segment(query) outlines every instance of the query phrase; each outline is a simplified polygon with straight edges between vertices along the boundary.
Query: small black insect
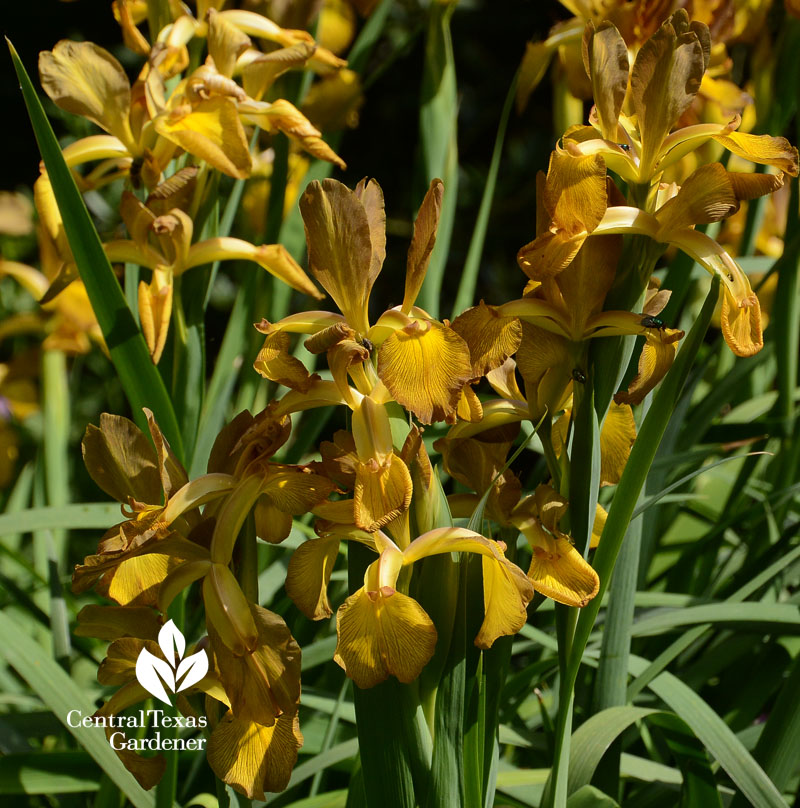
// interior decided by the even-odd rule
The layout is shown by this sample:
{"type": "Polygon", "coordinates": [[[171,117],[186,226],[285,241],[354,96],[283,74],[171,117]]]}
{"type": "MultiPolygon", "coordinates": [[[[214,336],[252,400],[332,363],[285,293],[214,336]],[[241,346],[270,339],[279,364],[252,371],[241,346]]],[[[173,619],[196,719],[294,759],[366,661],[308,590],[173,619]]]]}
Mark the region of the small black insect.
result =
{"type": "Polygon", "coordinates": [[[365,337],[361,341],[362,346],[367,349],[371,354],[374,349],[374,344],[369,339],[365,337]]]}
{"type": "Polygon", "coordinates": [[[620,148],[627,152],[630,151],[630,145],[626,143],[620,143],[618,144],[617,144],[620,148]]]}
{"type": "Polygon", "coordinates": [[[646,316],[641,319],[641,325],[646,328],[655,328],[659,329],[664,328],[664,321],[657,317],[650,316],[646,316]]]}
{"type": "Polygon", "coordinates": [[[579,368],[574,368],[572,372],[572,378],[576,381],[582,384],[585,384],[587,380],[585,375],[579,368]]]}

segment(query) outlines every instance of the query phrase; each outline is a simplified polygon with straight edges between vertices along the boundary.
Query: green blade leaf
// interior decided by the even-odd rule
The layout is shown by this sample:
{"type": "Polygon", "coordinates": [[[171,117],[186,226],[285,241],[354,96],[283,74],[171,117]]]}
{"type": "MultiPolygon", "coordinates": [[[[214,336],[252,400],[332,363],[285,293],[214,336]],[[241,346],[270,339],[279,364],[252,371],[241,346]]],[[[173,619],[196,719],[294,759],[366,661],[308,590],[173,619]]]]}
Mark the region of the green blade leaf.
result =
{"type": "Polygon", "coordinates": [[[106,255],[98,235],[31,81],[13,45],[7,40],[38,145],[53,188],[73,255],[117,372],[135,417],[142,427],[146,428],[141,408],[149,406],[177,456],[183,456],[181,435],[172,405],[160,375],[152,362],[143,337],[133,317],[106,255]]]}
{"type": "Polygon", "coordinates": [[[123,765],[108,743],[103,730],[99,728],[71,727],[66,719],[70,710],[80,710],[84,716],[94,714],[95,708],[84,693],[61,667],[53,661],[41,647],[6,614],[0,612],[0,655],[30,686],[80,744],[116,784],[136,808],[154,808],[153,798],[143,790],[123,765]]]}

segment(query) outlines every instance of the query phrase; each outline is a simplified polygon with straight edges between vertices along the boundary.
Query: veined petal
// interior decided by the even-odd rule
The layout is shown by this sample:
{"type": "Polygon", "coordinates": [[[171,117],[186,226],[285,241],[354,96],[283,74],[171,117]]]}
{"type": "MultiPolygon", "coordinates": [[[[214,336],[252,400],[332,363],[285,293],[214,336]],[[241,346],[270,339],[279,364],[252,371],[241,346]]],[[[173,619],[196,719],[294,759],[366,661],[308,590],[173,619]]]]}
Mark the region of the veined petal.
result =
{"type": "Polygon", "coordinates": [[[345,601],[337,612],[337,648],[334,659],[360,688],[370,688],[394,674],[401,682],[407,683],[416,679],[433,654],[437,638],[437,632],[430,618],[415,600],[388,587],[369,592],[363,587],[345,601]]]}
{"type": "Polygon", "coordinates": [[[718,221],[734,213],[739,208],[739,203],[725,168],[719,162],[702,166],[693,172],[682,185],[677,195],[665,203],[657,212],[659,227],[658,240],[663,241],[665,233],[702,224],[718,221]]]}
{"type": "Polygon", "coordinates": [[[265,792],[280,792],[286,788],[303,742],[297,715],[280,715],[273,726],[267,726],[251,721],[234,717],[233,712],[228,712],[215,727],[208,742],[207,753],[209,765],[217,777],[250,799],[265,800],[265,792]]]}
{"type": "Polygon", "coordinates": [[[130,85],[124,70],[117,60],[104,49],[90,42],[75,42],[61,39],[52,50],[40,53],[39,70],[43,89],[58,106],[67,111],[87,118],[131,147],[133,142],[129,121],[130,105],[130,85]]]}
{"type": "Polygon", "coordinates": [[[546,532],[536,520],[526,520],[516,524],[529,541],[533,553],[528,574],[536,590],[558,602],[570,606],[581,607],[586,605],[599,591],[599,578],[594,570],[575,548],[566,536],[554,536],[546,532]]]}
{"type": "Polygon", "coordinates": [[[380,464],[374,459],[367,462],[359,462],[356,467],[356,477],[354,493],[354,518],[357,526],[370,532],[374,531],[390,522],[409,507],[412,494],[412,482],[409,470],[401,458],[396,455],[390,455],[380,464]]]}
{"type": "Polygon", "coordinates": [[[453,320],[450,327],[467,343],[470,353],[473,377],[481,377],[500,366],[512,355],[516,352],[522,338],[522,328],[518,319],[514,317],[504,317],[499,314],[497,307],[486,305],[482,300],[478,306],[468,309],[453,320]]]}
{"type": "Polygon", "coordinates": [[[600,434],[601,468],[600,475],[602,485],[610,485],[618,483],[621,478],[633,444],[636,438],[636,427],[631,406],[624,404],[612,403],[606,415],[600,434]]]}
{"type": "Polygon", "coordinates": [[[313,621],[328,618],[332,613],[327,591],[328,584],[337,558],[340,541],[339,536],[328,536],[307,540],[296,549],[290,558],[285,583],[286,592],[301,612],[313,621]]]}
{"type": "Polygon", "coordinates": [[[188,152],[205,161],[215,168],[239,180],[249,176],[252,164],[245,133],[239,118],[235,102],[226,97],[216,96],[200,102],[193,107],[189,106],[181,107],[158,116],[153,121],[158,134],[176,144],[188,152]]]}
{"type": "Polygon", "coordinates": [[[428,424],[442,420],[453,420],[461,391],[472,375],[472,370],[468,346],[455,331],[437,322],[416,320],[411,325],[397,331],[382,344],[378,356],[378,375],[396,401],[414,413],[422,423],[428,424]]]}
{"type": "Polygon", "coordinates": [[[794,147],[784,137],[772,137],[768,135],[757,135],[735,131],[731,131],[724,134],[713,135],[713,139],[735,154],[753,162],[761,164],[772,165],[793,176],[797,176],[799,168],[798,161],[798,150],[794,147]]]}
{"type": "Polygon", "coordinates": [[[276,508],[288,514],[299,515],[306,513],[315,505],[327,498],[334,488],[333,483],[328,479],[305,468],[295,467],[284,467],[283,469],[269,475],[264,484],[262,497],[267,497],[276,508]]]}

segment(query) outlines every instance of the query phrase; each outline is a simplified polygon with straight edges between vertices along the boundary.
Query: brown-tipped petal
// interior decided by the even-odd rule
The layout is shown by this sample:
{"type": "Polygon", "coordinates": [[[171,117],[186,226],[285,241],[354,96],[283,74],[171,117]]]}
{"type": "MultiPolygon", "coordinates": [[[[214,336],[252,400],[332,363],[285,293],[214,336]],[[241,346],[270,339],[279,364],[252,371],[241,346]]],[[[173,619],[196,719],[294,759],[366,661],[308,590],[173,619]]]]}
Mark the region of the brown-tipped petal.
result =
{"type": "Polygon", "coordinates": [[[797,176],[799,168],[798,157],[798,150],[794,147],[784,137],[772,137],[768,135],[757,135],[735,131],[720,135],[713,135],[713,139],[735,154],[756,163],[775,166],[791,176],[797,176]]]}
{"type": "Polygon", "coordinates": [[[235,718],[232,712],[228,712],[214,729],[208,742],[207,755],[210,767],[218,778],[250,799],[265,800],[265,792],[279,792],[286,789],[303,740],[297,715],[281,715],[273,726],[267,726],[251,721],[235,718]]]}
{"type": "Polygon", "coordinates": [[[753,292],[748,296],[738,301],[724,289],[721,308],[721,327],[724,338],[729,347],[738,357],[749,357],[759,352],[763,346],[763,339],[760,304],[757,295],[753,292]]]}
{"type": "Polygon", "coordinates": [[[396,401],[413,412],[423,424],[454,418],[461,390],[473,375],[467,343],[454,331],[438,322],[417,320],[405,328],[397,330],[381,346],[378,356],[378,375],[396,401]]]}
{"type": "Polygon", "coordinates": [[[337,558],[340,541],[338,536],[307,540],[294,551],[289,562],[285,584],[286,592],[298,608],[311,620],[320,620],[329,617],[332,613],[327,591],[328,584],[337,558]]]}
{"type": "Polygon", "coordinates": [[[167,500],[176,492],[189,482],[187,472],[174,453],[159,427],[151,410],[144,408],[144,412],[147,419],[149,431],[157,452],[161,484],[167,500]]]}
{"type": "Polygon", "coordinates": [[[639,169],[644,172],[643,179],[648,179],[663,141],[692,102],[699,89],[706,66],[704,43],[708,36],[708,28],[699,23],[689,23],[687,13],[682,8],[666,21],[652,37],[643,44],[637,55],[631,72],[630,87],[630,100],[637,117],[642,139],[642,163],[639,169]]]}
{"type": "Polygon", "coordinates": [[[307,392],[317,376],[310,374],[301,361],[289,353],[290,337],[287,332],[277,331],[266,336],[265,341],[253,365],[254,369],[263,377],[303,393],[307,392]]]}
{"type": "Polygon", "coordinates": [[[614,397],[614,401],[618,404],[638,404],[653,389],[669,370],[674,360],[678,346],[678,342],[684,335],[683,331],[665,328],[654,330],[649,328],[647,336],[639,361],[637,374],[631,382],[626,392],[618,392],[614,397]]]}
{"type": "Polygon", "coordinates": [[[366,463],[360,462],[356,467],[356,477],[354,493],[354,512],[356,525],[362,529],[372,532],[387,524],[410,506],[412,492],[412,481],[408,468],[398,455],[390,455],[381,465],[372,460],[366,463]]]}
{"type": "Polygon", "coordinates": [[[435,243],[444,192],[444,186],[441,179],[433,179],[420,207],[414,226],[413,237],[408,251],[404,296],[401,309],[404,313],[409,313],[416,300],[424,280],[435,243]]]}
{"type": "Polygon", "coordinates": [[[387,586],[369,593],[363,588],[349,597],[339,609],[337,615],[337,648],[334,659],[360,688],[370,688],[394,674],[401,682],[407,683],[416,679],[433,654],[437,638],[437,632],[429,616],[415,600],[387,586]]]}
{"type": "Polygon", "coordinates": [[[490,306],[481,301],[478,306],[470,308],[461,314],[451,323],[451,327],[469,346],[473,377],[480,377],[501,366],[518,348],[522,338],[522,326],[516,317],[505,317],[499,314],[496,307],[490,306]]]}

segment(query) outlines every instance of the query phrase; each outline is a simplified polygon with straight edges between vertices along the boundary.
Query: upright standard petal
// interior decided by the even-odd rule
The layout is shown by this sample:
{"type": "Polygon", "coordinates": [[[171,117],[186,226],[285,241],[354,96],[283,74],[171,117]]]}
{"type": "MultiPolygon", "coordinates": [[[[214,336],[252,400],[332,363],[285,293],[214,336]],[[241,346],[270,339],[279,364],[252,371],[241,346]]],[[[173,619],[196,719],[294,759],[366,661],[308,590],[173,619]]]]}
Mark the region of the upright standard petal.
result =
{"type": "Polygon", "coordinates": [[[373,267],[373,228],[365,205],[354,192],[336,180],[326,179],[321,183],[317,181],[310,183],[300,200],[300,208],[304,223],[309,252],[310,269],[313,275],[332,297],[350,325],[357,331],[365,335],[369,328],[367,306],[371,289],[375,279],[373,267]]]}

